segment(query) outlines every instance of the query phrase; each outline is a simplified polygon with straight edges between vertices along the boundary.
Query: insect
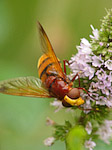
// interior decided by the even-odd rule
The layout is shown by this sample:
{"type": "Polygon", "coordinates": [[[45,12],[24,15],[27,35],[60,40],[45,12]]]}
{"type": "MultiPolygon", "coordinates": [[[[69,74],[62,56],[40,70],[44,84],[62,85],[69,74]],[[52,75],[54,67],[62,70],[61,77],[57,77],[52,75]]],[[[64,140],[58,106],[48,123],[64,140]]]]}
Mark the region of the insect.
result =
{"type": "MultiPolygon", "coordinates": [[[[35,77],[22,77],[9,80],[3,81],[0,82],[0,93],[12,95],[24,96],[33,97],[38,97],[49,98],[54,97],[62,101],[63,106],[67,107],[72,106],[79,106],[83,104],[85,102],[84,101],[80,96],[80,89],[76,88],[73,88],[73,82],[75,78],[75,77],[71,80],[67,77],[66,72],[67,71],[63,72],[59,59],[56,56],[47,35],[44,30],[40,23],[38,22],[39,33],[42,47],[43,54],[40,58],[37,65],[39,76],[40,79],[39,79],[35,77]]],[[[66,70],[65,66],[64,65],[64,70],[66,70]]]]}

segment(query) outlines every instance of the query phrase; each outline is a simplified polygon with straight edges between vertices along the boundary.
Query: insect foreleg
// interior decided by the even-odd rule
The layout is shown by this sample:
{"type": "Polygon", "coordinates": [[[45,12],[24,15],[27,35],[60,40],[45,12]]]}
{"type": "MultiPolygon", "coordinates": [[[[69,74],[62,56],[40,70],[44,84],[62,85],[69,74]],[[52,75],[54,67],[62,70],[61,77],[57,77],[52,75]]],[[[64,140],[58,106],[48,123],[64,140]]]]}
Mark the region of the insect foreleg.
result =
{"type": "MultiPolygon", "coordinates": [[[[66,62],[69,66],[70,64],[68,60],[67,60],[63,60],[64,66],[64,72],[66,75],[66,62]]],[[[80,79],[79,74],[80,72],[76,74],[71,81],[73,82],[78,75],[79,86],[80,88],[80,79]]]]}
{"type": "Polygon", "coordinates": [[[78,75],[79,86],[80,88],[80,77],[78,72],[73,78],[71,81],[73,82],[76,78],[78,75]]]}
{"type": "Polygon", "coordinates": [[[84,88],[80,87],[77,89],[81,89],[87,93],[89,97],[90,97],[94,100],[97,101],[99,100],[97,100],[89,94],[89,92],[84,88]]]}
{"type": "Polygon", "coordinates": [[[66,62],[69,66],[70,64],[68,60],[67,60],[63,60],[64,66],[64,72],[66,75],[66,62]]]}

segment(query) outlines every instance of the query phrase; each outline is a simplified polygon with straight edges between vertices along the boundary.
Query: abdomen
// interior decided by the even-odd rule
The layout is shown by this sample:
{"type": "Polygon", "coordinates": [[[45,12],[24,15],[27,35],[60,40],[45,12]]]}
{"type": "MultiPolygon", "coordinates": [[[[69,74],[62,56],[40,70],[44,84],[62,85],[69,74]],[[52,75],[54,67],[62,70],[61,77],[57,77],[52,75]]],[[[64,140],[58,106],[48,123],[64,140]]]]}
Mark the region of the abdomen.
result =
{"type": "Polygon", "coordinates": [[[38,62],[38,70],[39,76],[41,80],[45,86],[49,91],[51,95],[52,96],[53,96],[61,100],[66,94],[71,89],[71,85],[68,84],[63,78],[59,77],[55,69],[54,62],[52,62],[52,61],[49,56],[48,58],[47,55],[46,56],[45,54],[41,56],[38,62]]]}
{"type": "Polygon", "coordinates": [[[45,54],[41,56],[38,62],[38,70],[39,76],[42,82],[45,83],[46,80],[48,76],[49,75],[54,72],[52,71],[55,71],[54,62],[52,62],[52,59],[45,54]]]}

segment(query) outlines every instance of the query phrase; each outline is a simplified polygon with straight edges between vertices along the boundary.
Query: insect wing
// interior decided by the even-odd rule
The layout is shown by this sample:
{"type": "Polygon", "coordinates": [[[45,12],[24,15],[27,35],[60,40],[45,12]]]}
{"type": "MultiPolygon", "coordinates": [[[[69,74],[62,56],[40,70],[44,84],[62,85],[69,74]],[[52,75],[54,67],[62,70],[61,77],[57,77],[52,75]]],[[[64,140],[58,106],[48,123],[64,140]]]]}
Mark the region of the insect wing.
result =
{"type": "Polygon", "coordinates": [[[46,90],[42,84],[41,80],[37,78],[33,77],[21,77],[13,79],[0,82],[0,93],[2,93],[12,95],[24,96],[33,97],[52,97],[48,94],[50,93],[46,90]]]}
{"type": "MultiPolygon", "coordinates": [[[[48,38],[48,37],[40,23],[38,21],[38,25],[40,37],[41,42],[42,50],[44,53],[45,55],[46,53],[47,57],[50,57],[50,61],[54,63],[54,65],[53,72],[55,70],[60,77],[65,78],[65,76],[61,67],[59,60],[56,56],[53,49],[51,44],[48,38]]],[[[51,71],[52,73],[52,70],[51,71]]]]}

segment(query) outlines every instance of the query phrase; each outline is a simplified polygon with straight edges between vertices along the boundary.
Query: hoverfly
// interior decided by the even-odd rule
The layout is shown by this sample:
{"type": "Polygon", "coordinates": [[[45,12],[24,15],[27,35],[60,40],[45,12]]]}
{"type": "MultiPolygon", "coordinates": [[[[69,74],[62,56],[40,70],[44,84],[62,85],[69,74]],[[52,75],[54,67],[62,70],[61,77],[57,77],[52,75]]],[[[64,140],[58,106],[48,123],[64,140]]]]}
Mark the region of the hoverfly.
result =
{"type": "MultiPolygon", "coordinates": [[[[37,65],[39,76],[40,79],[39,79],[35,77],[22,77],[4,81],[0,82],[0,93],[12,95],[23,96],[34,97],[38,97],[49,98],[54,97],[62,101],[62,103],[65,107],[74,106],[79,106],[83,104],[85,102],[84,101],[80,96],[80,92],[79,88],[73,88],[73,81],[75,78],[71,80],[68,78],[65,72],[63,72],[61,65],[58,58],[56,56],[47,35],[44,30],[40,23],[38,21],[38,25],[40,37],[42,48],[43,54],[40,58],[37,65]]],[[[65,67],[64,65],[64,69],[65,71],[65,67]]]]}

